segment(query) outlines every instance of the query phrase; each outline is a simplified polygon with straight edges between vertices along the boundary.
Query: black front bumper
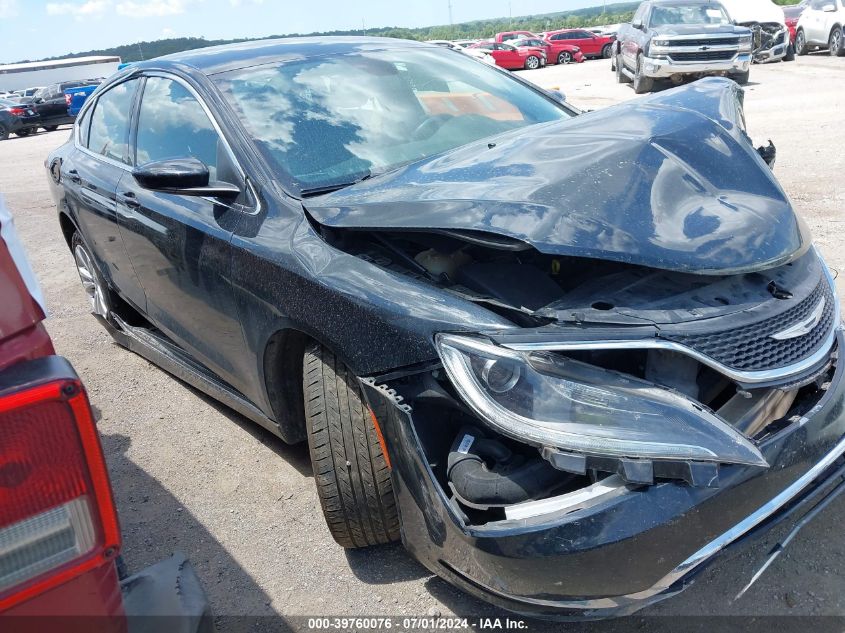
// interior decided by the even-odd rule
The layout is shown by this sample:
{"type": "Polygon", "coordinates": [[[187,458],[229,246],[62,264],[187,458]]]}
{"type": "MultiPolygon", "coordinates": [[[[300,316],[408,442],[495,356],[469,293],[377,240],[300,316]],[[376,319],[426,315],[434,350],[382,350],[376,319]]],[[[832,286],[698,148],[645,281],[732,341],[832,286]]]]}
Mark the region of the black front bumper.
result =
{"type": "MultiPolygon", "coordinates": [[[[720,468],[720,488],[696,488],[680,483],[667,483],[631,490],[587,509],[468,527],[452,507],[430,469],[415,430],[411,410],[392,391],[363,380],[364,392],[382,425],[390,457],[405,546],[426,568],[488,602],[518,613],[544,617],[607,617],[631,613],[682,590],[691,577],[723,549],[795,510],[803,498],[830,484],[830,473],[838,467],[845,449],[845,369],[840,361],[826,393],[808,413],[759,445],[771,467],[767,469],[727,466],[720,468]]],[[[842,349],[843,335],[838,333],[838,347],[842,349]]]]}

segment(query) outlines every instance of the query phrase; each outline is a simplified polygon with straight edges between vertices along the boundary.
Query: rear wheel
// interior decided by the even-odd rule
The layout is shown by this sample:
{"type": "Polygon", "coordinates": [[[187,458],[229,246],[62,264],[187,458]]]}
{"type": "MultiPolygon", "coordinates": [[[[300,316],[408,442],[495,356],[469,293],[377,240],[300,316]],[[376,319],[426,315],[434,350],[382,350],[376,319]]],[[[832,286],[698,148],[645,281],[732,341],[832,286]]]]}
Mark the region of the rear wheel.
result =
{"type": "Polygon", "coordinates": [[[601,55],[602,58],[607,59],[611,58],[612,54],[612,44],[607,44],[602,48],[601,55]]]}
{"type": "Polygon", "coordinates": [[[107,287],[95,265],[93,257],[78,231],[72,236],[71,246],[77,270],[85,292],[91,305],[92,313],[107,319],[110,313],[110,305],[107,287]]]}
{"type": "Polygon", "coordinates": [[[654,83],[653,79],[644,75],[643,60],[643,54],[638,54],[637,61],[636,70],[633,81],[633,86],[635,94],[645,94],[651,92],[653,89],[654,83]]]}
{"type": "Polygon", "coordinates": [[[318,344],[305,351],[303,362],[305,413],[309,449],[319,496],[325,519],[333,537],[342,547],[351,548],[388,543],[399,539],[399,522],[387,458],[380,433],[370,409],[364,402],[357,379],[330,351],[318,344]]]}
{"type": "Polygon", "coordinates": [[[567,51],[562,51],[558,56],[558,64],[567,64],[572,63],[573,57],[571,53],[567,51]]]}
{"type": "Polygon", "coordinates": [[[0,122],[0,140],[7,140],[9,137],[9,131],[8,127],[4,124],[0,122]]]}
{"type": "Polygon", "coordinates": [[[845,56],[845,38],[843,38],[843,29],[837,26],[830,34],[828,45],[829,54],[832,56],[839,57],[845,56]]]}
{"type": "Polygon", "coordinates": [[[48,132],[52,132],[57,130],[59,126],[57,125],[53,125],[49,126],[45,126],[42,128],[48,132]]]}
{"type": "Polygon", "coordinates": [[[525,61],[525,69],[532,70],[539,68],[540,64],[540,59],[536,56],[532,55],[527,57],[525,61]]]}
{"type": "Polygon", "coordinates": [[[615,63],[616,75],[617,82],[620,84],[626,84],[631,83],[631,79],[624,71],[624,67],[621,54],[617,54],[615,63]]]}
{"type": "Polygon", "coordinates": [[[806,38],[805,34],[803,30],[798,30],[796,34],[795,46],[794,46],[796,55],[801,56],[807,55],[809,51],[807,45],[806,38]]]}
{"type": "Polygon", "coordinates": [[[28,128],[26,129],[22,129],[17,131],[15,134],[20,137],[24,137],[28,136],[32,133],[32,129],[28,128]]]}

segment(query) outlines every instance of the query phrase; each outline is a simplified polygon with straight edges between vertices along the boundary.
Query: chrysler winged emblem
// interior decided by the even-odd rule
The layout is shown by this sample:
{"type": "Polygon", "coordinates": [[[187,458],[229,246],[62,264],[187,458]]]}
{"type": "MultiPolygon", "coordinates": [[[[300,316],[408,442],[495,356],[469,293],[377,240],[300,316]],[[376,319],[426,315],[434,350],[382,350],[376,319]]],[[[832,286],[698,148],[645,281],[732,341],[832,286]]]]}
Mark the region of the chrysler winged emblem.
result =
{"type": "Polygon", "coordinates": [[[826,303],[824,296],[808,317],[802,321],[793,325],[786,329],[770,336],[770,338],[781,341],[796,338],[810,333],[820,322],[823,314],[826,303]]]}

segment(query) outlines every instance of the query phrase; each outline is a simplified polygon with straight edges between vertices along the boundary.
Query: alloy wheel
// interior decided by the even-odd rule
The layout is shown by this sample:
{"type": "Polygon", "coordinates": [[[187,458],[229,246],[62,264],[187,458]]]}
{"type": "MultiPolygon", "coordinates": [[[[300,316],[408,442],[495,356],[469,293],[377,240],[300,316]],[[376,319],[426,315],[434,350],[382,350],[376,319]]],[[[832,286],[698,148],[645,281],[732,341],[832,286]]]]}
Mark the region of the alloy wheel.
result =
{"type": "Polygon", "coordinates": [[[90,255],[82,244],[77,244],[74,250],[74,257],[78,273],[80,277],[84,290],[90,301],[93,313],[104,317],[108,317],[109,311],[105,291],[94,266],[90,255]]]}
{"type": "Polygon", "coordinates": [[[561,52],[558,58],[558,64],[568,64],[572,62],[572,56],[569,52],[563,51],[565,52],[561,52]]]}

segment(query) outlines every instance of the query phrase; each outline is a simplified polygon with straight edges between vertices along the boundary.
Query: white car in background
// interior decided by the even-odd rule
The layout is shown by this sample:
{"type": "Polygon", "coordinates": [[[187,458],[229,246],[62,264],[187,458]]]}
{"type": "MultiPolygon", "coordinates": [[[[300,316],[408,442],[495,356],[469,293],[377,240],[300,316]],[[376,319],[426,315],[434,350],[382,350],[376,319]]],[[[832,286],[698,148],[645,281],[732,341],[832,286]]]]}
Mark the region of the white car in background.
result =
{"type": "Polygon", "coordinates": [[[811,0],[808,7],[804,11],[798,21],[795,40],[795,50],[798,55],[804,55],[813,50],[820,50],[827,49],[831,56],[845,56],[845,9],[845,0],[811,0]]]}
{"type": "Polygon", "coordinates": [[[784,60],[791,62],[794,58],[794,52],[791,47],[790,36],[785,20],[785,15],[782,8],[774,4],[772,0],[720,0],[722,4],[733,21],[752,30],[753,36],[753,47],[752,56],[754,62],[761,63],[784,60]]]}
{"type": "Polygon", "coordinates": [[[478,60],[493,66],[496,66],[495,59],[486,51],[482,49],[465,47],[462,43],[454,42],[446,40],[429,40],[425,43],[433,44],[461,52],[478,60]]]}

